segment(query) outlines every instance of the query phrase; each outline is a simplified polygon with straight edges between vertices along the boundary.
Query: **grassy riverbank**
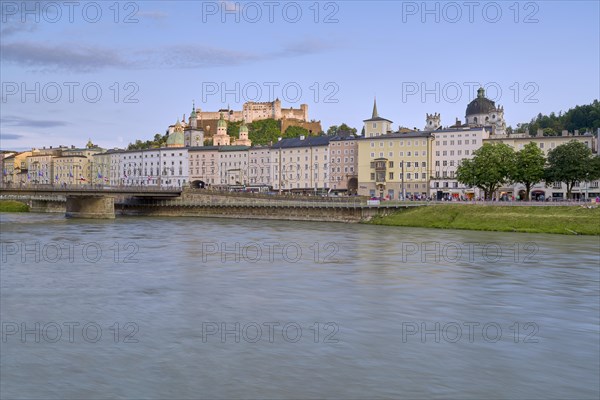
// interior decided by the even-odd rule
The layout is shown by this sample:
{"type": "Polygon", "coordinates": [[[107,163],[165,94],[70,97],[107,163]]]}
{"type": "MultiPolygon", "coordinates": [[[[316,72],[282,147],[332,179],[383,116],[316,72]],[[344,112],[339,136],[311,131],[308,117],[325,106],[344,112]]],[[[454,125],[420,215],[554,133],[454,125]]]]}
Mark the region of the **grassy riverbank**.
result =
{"type": "Polygon", "coordinates": [[[29,211],[29,207],[25,204],[17,201],[7,200],[0,200],[0,212],[27,212],[29,211]]]}
{"type": "Polygon", "coordinates": [[[381,225],[451,229],[515,232],[569,234],[600,235],[600,207],[590,209],[579,206],[511,206],[463,205],[432,205],[434,206],[415,207],[400,211],[389,216],[374,218],[371,223],[381,225]]]}

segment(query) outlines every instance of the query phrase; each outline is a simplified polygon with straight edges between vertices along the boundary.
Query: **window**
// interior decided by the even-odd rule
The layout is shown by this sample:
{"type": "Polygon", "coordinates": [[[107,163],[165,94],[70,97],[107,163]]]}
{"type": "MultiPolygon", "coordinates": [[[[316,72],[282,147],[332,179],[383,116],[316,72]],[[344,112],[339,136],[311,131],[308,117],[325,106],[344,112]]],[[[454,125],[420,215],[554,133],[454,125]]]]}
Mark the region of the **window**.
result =
{"type": "Polygon", "coordinates": [[[389,179],[392,180],[394,179],[394,174],[395,173],[391,172],[389,174],[389,179]]]}
{"type": "Polygon", "coordinates": [[[394,162],[393,161],[389,161],[389,167],[392,168],[394,167],[394,162]]]}

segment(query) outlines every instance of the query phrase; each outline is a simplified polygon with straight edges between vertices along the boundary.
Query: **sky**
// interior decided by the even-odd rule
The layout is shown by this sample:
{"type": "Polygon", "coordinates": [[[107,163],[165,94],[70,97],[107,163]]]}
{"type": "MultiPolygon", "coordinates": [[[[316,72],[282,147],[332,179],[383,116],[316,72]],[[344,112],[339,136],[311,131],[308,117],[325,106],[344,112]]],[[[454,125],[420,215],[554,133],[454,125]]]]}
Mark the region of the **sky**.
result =
{"type": "Polygon", "coordinates": [[[244,101],[271,101],[278,97],[285,108],[308,104],[310,119],[320,120],[324,129],[344,122],[360,131],[364,119],[370,118],[375,96],[380,116],[393,121],[393,127],[424,128],[426,113],[441,113],[442,126],[452,125],[457,118],[464,120],[466,106],[476,95],[477,87],[484,86],[487,97],[504,107],[507,125],[515,126],[542,113],[565,111],[577,105],[588,104],[600,97],[600,9],[598,1],[304,1],[206,2],[184,1],[1,1],[0,71],[2,88],[0,108],[0,149],[22,150],[34,147],[66,145],[83,146],[89,138],[103,148],[124,147],[137,139],[148,140],[191,112],[192,104],[208,112],[224,108],[240,109],[244,101]]]}

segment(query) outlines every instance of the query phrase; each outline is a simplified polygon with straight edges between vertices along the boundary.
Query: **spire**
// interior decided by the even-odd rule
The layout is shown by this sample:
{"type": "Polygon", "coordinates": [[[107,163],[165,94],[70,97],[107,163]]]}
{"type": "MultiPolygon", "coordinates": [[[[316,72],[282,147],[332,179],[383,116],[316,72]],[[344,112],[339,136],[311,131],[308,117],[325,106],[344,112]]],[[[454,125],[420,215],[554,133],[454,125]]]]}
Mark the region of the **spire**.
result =
{"type": "Polygon", "coordinates": [[[373,109],[372,118],[377,118],[379,117],[377,109],[376,100],[376,98],[374,98],[374,104],[373,109]]]}

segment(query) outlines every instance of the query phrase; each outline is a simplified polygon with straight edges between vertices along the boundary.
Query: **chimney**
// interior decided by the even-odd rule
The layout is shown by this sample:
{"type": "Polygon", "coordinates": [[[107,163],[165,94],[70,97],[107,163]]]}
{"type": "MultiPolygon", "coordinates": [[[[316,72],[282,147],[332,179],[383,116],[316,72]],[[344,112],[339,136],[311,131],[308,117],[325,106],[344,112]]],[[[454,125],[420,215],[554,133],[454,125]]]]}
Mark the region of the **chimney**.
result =
{"type": "Polygon", "coordinates": [[[561,136],[568,136],[568,130],[562,130],[561,136]]]}
{"type": "Polygon", "coordinates": [[[299,137],[301,141],[305,140],[305,136],[303,135],[302,135],[299,137]]]}
{"type": "Polygon", "coordinates": [[[282,140],[282,137],[278,137],[278,142],[282,140]]]}
{"type": "Polygon", "coordinates": [[[579,130],[574,130],[574,135],[577,136],[579,135],[579,130]]]}
{"type": "Polygon", "coordinates": [[[50,150],[51,149],[54,147],[50,146],[50,150]]]}
{"type": "Polygon", "coordinates": [[[536,137],[542,137],[543,135],[543,129],[539,128],[537,130],[536,137]]]}

